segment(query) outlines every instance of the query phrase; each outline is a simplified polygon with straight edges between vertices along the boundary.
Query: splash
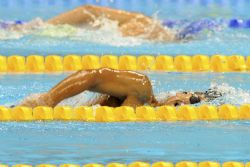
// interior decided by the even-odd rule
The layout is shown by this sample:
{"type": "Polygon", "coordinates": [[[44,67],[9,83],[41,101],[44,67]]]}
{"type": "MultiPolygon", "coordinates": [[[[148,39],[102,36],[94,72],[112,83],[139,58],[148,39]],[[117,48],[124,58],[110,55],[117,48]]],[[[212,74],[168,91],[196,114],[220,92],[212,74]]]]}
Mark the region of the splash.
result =
{"type": "Polygon", "coordinates": [[[238,106],[244,104],[249,103],[250,101],[250,92],[249,90],[245,90],[240,88],[236,88],[229,85],[225,83],[221,84],[212,83],[210,87],[213,89],[215,89],[221,93],[222,95],[222,96],[213,100],[209,102],[204,102],[201,104],[209,104],[218,106],[224,104],[230,104],[238,106]]]}
{"type": "Polygon", "coordinates": [[[20,24],[16,24],[13,22],[9,22],[1,21],[4,25],[5,26],[0,26],[0,40],[4,40],[19,39],[25,36],[26,35],[34,34],[37,31],[45,27],[46,25],[46,24],[43,20],[39,18],[36,18],[31,21],[26,23],[20,24]]]}
{"type": "Polygon", "coordinates": [[[21,33],[13,31],[11,32],[7,30],[1,29],[0,30],[0,40],[4,40],[15,39],[19,39],[23,37],[23,35],[21,33]]]}
{"type": "Polygon", "coordinates": [[[104,98],[102,97],[106,96],[101,94],[88,91],[86,91],[77,95],[64,100],[59,103],[58,106],[69,106],[73,107],[80,106],[87,106],[95,104],[94,105],[94,106],[98,106],[98,104],[97,104],[99,99],[104,98]]]}
{"type": "MultiPolygon", "coordinates": [[[[239,106],[243,104],[247,104],[250,103],[250,91],[245,89],[237,88],[231,86],[226,83],[219,84],[215,83],[211,83],[210,88],[210,89],[215,90],[215,91],[220,93],[222,96],[209,101],[204,101],[200,103],[194,104],[194,106],[199,106],[205,104],[213,105],[218,106],[225,104],[231,104],[237,106],[239,106]]],[[[179,90],[174,90],[167,92],[161,92],[157,94],[156,93],[156,98],[159,102],[163,102],[167,100],[166,99],[172,96],[175,96],[177,92],[182,92],[185,90],[181,90],[177,89],[179,90]]],[[[198,92],[196,91],[189,91],[192,92],[198,92]]]]}
{"type": "Polygon", "coordinates": [[[147,41],[140,38],[134,37],[123,37],[119,29],[118,23],[119,22],[110,20],[104,17],[99,17],[99,18],[95,20],[92,24],[92,28],[84,27],[80,27],[75,35],[70,38],[72,39],[79,40],[83,40],[86,42],[98,43],[103,44],[114,46],[135,46],[140,45],[147,41]]]}
{"type": "Polygon", "coordinates": [[[136,46],[149,41],[136,37],[123,37],[119,29],[118,22],[110,20],[104,17],[99,17],[89,26],[85,26],[75,27],[67,24],[63,25],[52,25],[48,24],[41,19],[37,18],[33,20],[22,25],[11,25],[7,28],[0,28],[0,40],[10,40],[19,39],[23,37],[28,35],[36,37],[62,38],[69,40],[73,40],[86,42],[93,43],[109,45],[114,46],[136,46]]]}

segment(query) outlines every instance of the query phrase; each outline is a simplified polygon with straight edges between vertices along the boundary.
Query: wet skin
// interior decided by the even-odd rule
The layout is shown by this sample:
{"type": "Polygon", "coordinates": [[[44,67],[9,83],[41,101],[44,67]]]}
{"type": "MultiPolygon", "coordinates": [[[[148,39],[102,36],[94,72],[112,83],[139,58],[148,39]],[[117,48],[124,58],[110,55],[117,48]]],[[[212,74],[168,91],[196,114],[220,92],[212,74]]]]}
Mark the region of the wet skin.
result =
{"type": "Polygon", "coordinates": [[[192,95],[191,93],[177,93],[176,96],[169,97],[169,98],[161,102],[157,101],[154,96],[151,83],[147,76],[138,72],[122,70],[115,70],[107,68],[101,68],[94,70],[85,70],[79,71],[69,76],[63,80],[50,90],[49,92],[42,94],[36,98],[22,101],[24,102],[20,105],[34,107],[40,105],[50,106],[53,107],[63,100],[70,97],[74,96],[87,90],[104,94],[100,99],[96,99],[93,103],[87,105],[93,105],[98,104],[102,105],[115,107],[120,106],[130,106],[134,107],[146,104],[153,106],[167,105],[171,105],[175,106],[183,104],[190,104],[189,99],[192,95]]]}
{"type": "MultiPolygon", "coordinates": [[[[125,105],[134,106],[141,105],[145,103],[151,103],[154,98],[151,84],[147,76],[131,71],[122,71],[114,70],[106,68],[100,68],[102,69],[94,70],[80,71],[70,76],[61,82],[50,91],[49,90],[50,97],[53,102],[53,106],[60,102],[60,101],[64,99],[75,95],[87,90],[104,94],[108,94],[113,100],[115,99],[118,101],[123,101],[121,105],[125,105]]],[[[105,104],[105,101],[100,102],[105,104]]]]}

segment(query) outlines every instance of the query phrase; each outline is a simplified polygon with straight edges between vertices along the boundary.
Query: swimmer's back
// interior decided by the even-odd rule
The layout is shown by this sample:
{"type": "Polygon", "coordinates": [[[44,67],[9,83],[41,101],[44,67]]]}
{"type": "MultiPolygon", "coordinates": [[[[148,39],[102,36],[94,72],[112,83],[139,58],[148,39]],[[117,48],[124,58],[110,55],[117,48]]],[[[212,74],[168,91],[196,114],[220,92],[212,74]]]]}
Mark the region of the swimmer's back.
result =
{"type": "Polygon", "coordinates": [[[96,86],[92,88],[97,92],[111,94],[112,96],[121,97],[126,97],[130,95],[135,95],[133,96],[139,97],[145,101],[150,100],[147,98],[150,98],[153,94],[151,84],[147,76],[143,74],[138,73],[138,72],[123,70],[117,70],[106,68],[101,68],[96,70],[96,86]]]}

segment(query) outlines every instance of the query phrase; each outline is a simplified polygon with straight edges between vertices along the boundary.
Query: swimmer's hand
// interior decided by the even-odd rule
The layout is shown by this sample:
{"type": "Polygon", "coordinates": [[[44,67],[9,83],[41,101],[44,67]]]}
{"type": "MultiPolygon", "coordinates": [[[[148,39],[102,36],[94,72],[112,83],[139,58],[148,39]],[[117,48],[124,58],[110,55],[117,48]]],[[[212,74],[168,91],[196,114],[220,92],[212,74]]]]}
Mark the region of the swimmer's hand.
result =
{"type": "Polygon", "coordinates": [[[19,105],[20,106],[32,107],[33,108],[39,106],[50,106],[49,101],[50,98],[49,97],[47,94],[48,93],[44,93],[40,94],[32,94],[27,97],[22,101],[21,102],[19,105]]]}

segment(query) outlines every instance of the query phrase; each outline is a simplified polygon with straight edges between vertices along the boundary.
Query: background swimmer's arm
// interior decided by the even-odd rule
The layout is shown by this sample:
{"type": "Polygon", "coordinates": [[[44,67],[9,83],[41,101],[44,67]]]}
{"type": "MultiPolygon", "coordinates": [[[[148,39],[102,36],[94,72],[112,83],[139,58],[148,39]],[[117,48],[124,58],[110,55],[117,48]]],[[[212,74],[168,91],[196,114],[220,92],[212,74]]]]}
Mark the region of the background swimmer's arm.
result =
{"type": "Polygon", "coordinates": [[[141,14],[140,14],[113,9],[105,7],[101,7],[92,5],[85,5],[87,6],[82,6],[74,9],[65,13],[59,15],[49,20],[48,19],[48,23],[53,24],[65,24],[76,25],[87,24],[92,22],[97,18],[103,16],[112,20],[117,21],[119,22],[119,26],[120,25],[141,14]]]}
{"type": "Polygon", "coordinates": [[[85,5],[87,6],[82,6],[74,9],[65,13],[59,15],[47,21],[50,24],[62,24],[79,25],[90,24],[94,22],[98,17],[104,17],[114,21],[117,21],[121,32],[122,32],[123,36],[135,36],[144,35],[144,38],[149,39],[157,39],[161,41],[175,41],[175,32],[169,30],[163,27],[160,22],[158,22],[151,18],[140,13],[130,12],[125,11],[116,9],[112,9],[110,8],[91,5],[85,5]]]}
{"type": "Polygon", "coordinates": [[[48,20],[47,22],[50,24],[58,25],[59,24],[63,24],[78,25],[85,24],[90,22],[93,21],[95,16],[91,13],[89,12],[85,6],[81,7],[79,7],[65,13],[63,13],[55,17],[48,20]]]}

